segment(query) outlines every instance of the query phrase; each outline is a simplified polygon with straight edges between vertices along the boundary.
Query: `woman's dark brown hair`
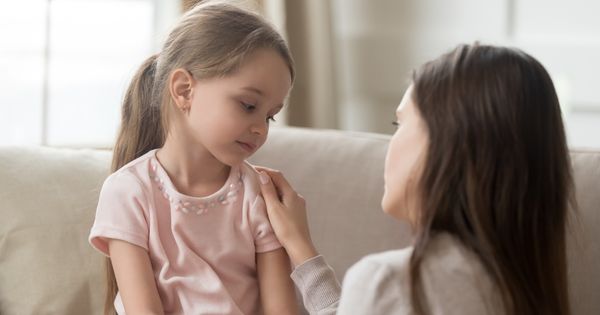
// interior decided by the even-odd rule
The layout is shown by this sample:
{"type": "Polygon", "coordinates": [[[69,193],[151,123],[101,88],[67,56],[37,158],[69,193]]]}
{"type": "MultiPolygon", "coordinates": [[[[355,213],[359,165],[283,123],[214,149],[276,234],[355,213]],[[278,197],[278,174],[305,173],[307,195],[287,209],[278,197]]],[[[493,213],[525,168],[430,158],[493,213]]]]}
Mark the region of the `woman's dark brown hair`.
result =
{"type": "Polygon", "coordinates": [[[461,46],[435,60],[425,64],[415,72],[413,80],[413,99],[428,128],[429,142],[422,175],[419,182],[421,206],[417,224],[417,234],[411,264],[412,302],[418,314],[426,313],[426,299],[421,282],[420,265],[431,237],[440,232],[450,233],[478,256],[499,290],[507,314],[570,314],[566,273],[565,237],[568,206],[572,200],[572,179],[570,162],[559,103],[550,76],[538,61],[520,50],[474,44],[461,46]]]}

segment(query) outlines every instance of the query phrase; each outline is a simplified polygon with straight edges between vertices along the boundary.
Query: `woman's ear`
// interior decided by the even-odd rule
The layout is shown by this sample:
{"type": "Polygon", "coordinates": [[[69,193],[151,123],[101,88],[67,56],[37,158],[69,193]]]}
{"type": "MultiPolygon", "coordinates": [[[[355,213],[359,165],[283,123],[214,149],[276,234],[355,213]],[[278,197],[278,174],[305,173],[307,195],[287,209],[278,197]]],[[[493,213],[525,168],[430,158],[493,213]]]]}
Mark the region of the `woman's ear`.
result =
{"type": "Polygon", "coordinates": [[[178,109],[185,113],[188,112],[191,106],[192,96],[192,90],[194,82],[194,79],[188,70],[180,68],[173,70],[168,83],[170,95],[178,109]]]}

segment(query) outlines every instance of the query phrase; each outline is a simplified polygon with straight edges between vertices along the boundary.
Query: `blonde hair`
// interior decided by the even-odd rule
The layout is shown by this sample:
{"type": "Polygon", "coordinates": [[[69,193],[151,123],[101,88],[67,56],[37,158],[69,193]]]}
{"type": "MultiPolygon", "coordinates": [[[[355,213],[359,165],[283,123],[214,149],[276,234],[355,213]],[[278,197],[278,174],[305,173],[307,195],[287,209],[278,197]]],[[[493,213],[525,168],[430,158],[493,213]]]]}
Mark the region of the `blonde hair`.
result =
{"type": "MultiPolygon", "coordinates": [[[[116,171],[124,165],[153,149],[161,147],[164,143],[169,126],[169,113],[173,108],[167,87],[170,74],[176,69],[182,68],[187,70],[198,80],[231,75],[242,65],[246,57],[257,50],[265,48],[275,50],[288,65],[292,82],[295,76],[294,63],[286,43],[280,34],[265,20],[257,14],[223,1],[204,1],[186,12],[170,33],[159,54],[149,57],[140,67],[130,83],[123,101],[121,124],[113,151],[112,172],[116,171]]],[[[105,314],[114,314],[113,302],[117,292],[116,280],[109,260],[107,260],[107,277],[108,283],[105,307],[105,314]]]]}

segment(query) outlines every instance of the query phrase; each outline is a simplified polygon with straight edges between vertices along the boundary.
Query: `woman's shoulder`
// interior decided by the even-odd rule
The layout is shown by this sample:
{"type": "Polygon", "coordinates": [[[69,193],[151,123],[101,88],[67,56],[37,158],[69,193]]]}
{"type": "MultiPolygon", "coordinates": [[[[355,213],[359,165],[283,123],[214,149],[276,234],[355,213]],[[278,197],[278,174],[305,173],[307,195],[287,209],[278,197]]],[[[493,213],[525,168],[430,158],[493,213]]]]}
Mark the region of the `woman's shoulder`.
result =
{"type": "Polygon", "coordinates": [[[435,237],[429,245],[420,268],[424,292],[426,293],[430,308],[433,312],[446,310],[453,310],[452,314],[458,314],[460,309],[461,314],[501,314],[502,306],[497,289],[490,275],[477,255],[466,247],[458,238],[447,233],[441,233],[435,237]]]}
{"type": "Polygon", "coordinates": [[[344,278],[338,314],[409,314],[411,309],[408,273],[412,248],[388,251],[369,255],[361,259],[348,270],[344,278]]]}
{"type": "Polygon", "coordinates": [[[467,248],[458,238],[448,233],[438,233],[431,241],[426,251],[421,268],[424,273],[430,276],[431,280],[436,280],[438,277],[440,282],[450,278],[463,279],[461,280],[486,277],[487,273],[481,261],[475,253],[467,248]]]}
{"type": "MultiPolygon", "coordinates": [[[[421,269],[435,278],[439,277],[443,277],[447,274],[458,276],[480,276],[485,270],[476,255],[465,247],[460,241],[450,234],[445,233],[441,233],[434,236],[431,240],[425,253],[422,264],[421,269]]],[[[402,278],[407,277],[410,269],[410,263],[413,252],[413,247],[407,247],[403,249],[392,250],[368,255],[364,257],[349,269],[349,272],[361,274],[364,271],[372,272],[374,270],[390,273],[402,278]]]]}
{"type": "Polygon", "coordinates": [[[356,264],[351,267],[348,272],[358,274],[371,272],[375,270],[381,272],[392,273],[401,276],[408,271],[411,256],[413,251],[412,247],[407,247],[407,248],[382,252],[368,255],[359,260],[356,264]]]}
{"type": "Polygon", "coordinates": [[[410,260],[413,250],[411,246],[407,248],[382,252],[365,256],[352,266],[348,270],[344,278],[344,285],[352,286],[354,282],[359,286],[363,285],[367,282],[379,291],[386,287],[392,286],[397,288],[395,290],[405,291],[404,284],[407,283],[409,272],[410,260]]]}
{"type": "MultiPolygon", "coordinates": [[[[420,268],[420,277],[424,293],[427,297],[428,307],[434,314],[495,314],[495,310],[500,309],[496,291],[491,279],[474,253],[470,251],[457,239],[451,235],[442,233],[434,236],[426,250],[420,268]]],[[[404,249],[383,252],[366,256],[350,268],[346,274],[343,286],[344,295],[354,296],[353,298],[369,304],[371,308],[393,310],[394,313],[412,313],[411,288],[411,259],[413,252],[412,246],[404,249]],[[371,299],[372,303],[367,302],[371,299]]],[[[350,304],[346,298],[346,306],[350,304]]]]}

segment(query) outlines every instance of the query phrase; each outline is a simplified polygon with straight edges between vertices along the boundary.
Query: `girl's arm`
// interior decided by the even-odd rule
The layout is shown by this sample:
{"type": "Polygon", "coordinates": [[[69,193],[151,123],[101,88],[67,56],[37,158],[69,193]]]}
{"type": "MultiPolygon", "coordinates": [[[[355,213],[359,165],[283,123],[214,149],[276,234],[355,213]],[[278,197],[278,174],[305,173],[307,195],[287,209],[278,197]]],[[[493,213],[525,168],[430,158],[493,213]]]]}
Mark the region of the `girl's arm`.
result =
{"type": "Polygon", "coordinates": [[[284,247],[295,267],[294,273],[291,275],[302,295],[305,307],[311,314],[335,314],[339,303],[341,292],[339,283],[336,278],[333,270],[317,252],[312,242],[308,225],[305,201],[289,184],[281,173],[273,170],[262,168],[257,168],[260,172],[261,190],[271,225],[278,239],[284,247]]]}
{"type": "Polygon", "coordinates": [[[113,267],[123,305],[127,314],[163,314],[163,310],[162,305],[155,281],[150,260],[148,254],[143,248],[124,241],[113,239],[108,240],[108,247],[111,263],[113,267]]]}
{"type": "Polygon", "coordinates": [[[275,234],[287,252],[294,266],[298,266],[310,259],[319,255],[315,248],[311,238],[307,220],[306,205],[304,198],[297,193],[290,185],[281,173],[281,172],[262,167],[255,167],[259,172],[259,177],[261,184],[261,193],[265,201],[268,218],[275,234]]]}
{"type": "Polygon", "coordinates": [[[298,305],[293,284],[290,277],[291,268],[288,255],[283,248],[263,253],[257,253],[256,258],[261,301],[263,306],[264,315],[283,314],[298,314],[298,305]]]}

